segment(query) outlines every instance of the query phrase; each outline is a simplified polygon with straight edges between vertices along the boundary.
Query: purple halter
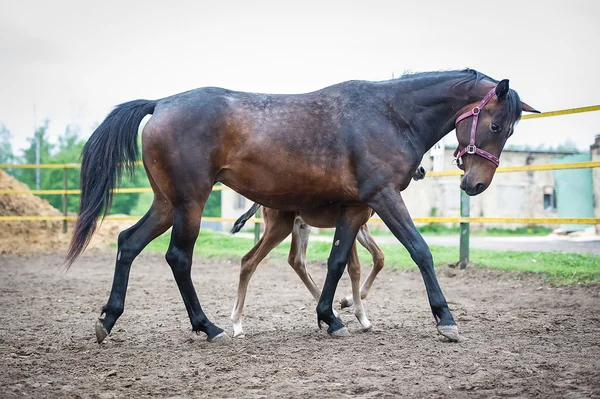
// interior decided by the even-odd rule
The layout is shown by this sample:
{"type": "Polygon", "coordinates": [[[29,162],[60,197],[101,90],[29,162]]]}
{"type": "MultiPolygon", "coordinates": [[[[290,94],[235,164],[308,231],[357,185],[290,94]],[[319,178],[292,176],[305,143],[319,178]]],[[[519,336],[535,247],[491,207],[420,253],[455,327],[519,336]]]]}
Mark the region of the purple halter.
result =
{"type": "Polygon", "coordinates": [[[461,150],[459,150],[460,143],[457,147],[454,153],[454,160],[456,164],[460,169],[464,168],[462,160],[462,156],[465,154],[476,154],[488,160],[493,163],[498,167],[499,165],[499,159],[488,152],[476,147],[475,144],[478,116],[481,110],[495,94],[495,87],[482,99],[480,103],[471,110],[459,116],[455,122],[455,126],[464,119],[468,117],[473,116],[470,139],[470,144],[461,150]]]}

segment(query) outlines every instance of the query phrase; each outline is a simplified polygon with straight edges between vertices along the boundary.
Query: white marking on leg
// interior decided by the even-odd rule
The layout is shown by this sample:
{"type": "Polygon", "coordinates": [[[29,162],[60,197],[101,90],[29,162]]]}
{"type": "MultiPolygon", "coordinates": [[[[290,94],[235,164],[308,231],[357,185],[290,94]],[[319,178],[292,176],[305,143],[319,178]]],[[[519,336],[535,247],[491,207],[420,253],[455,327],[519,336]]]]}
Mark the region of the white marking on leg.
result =
{"type": "Polygon", "coordinates": [[[241,310],[239,310],[237,306],[238,300],[236,296],[236,301],[233,308],[231,316],[231,320],[233,324],[233,337],[235,338],[237,337],[242,338],[245,336],[242,325],[242,318],[241,314],[242,314],[241,310]]]}

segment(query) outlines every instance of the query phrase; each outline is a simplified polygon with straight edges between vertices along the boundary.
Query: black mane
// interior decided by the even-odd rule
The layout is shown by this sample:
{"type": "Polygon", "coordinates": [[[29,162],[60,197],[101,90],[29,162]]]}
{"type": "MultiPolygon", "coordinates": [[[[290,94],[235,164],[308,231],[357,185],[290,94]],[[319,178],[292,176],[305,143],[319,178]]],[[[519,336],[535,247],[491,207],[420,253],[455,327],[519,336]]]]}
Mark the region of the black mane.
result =
{"type": "MultiPolygon", "coordinates": [[[[497,84],[499,81],[474,69],[466,68],[462,70],[452,70],[424,72],[404,72],[398,79],[434,79],[455,77],[457,81],[454,85],[455,87],[465,85],[468,92],[473,89],[482,81],[488,81],[497,84]]],[[[505,105],[499,116],[499,120],[510,120],[516,122],[520,119],[522,111],[522,107],[519,95],[516,91],[510,89],[505,101],[505,105]]]]}

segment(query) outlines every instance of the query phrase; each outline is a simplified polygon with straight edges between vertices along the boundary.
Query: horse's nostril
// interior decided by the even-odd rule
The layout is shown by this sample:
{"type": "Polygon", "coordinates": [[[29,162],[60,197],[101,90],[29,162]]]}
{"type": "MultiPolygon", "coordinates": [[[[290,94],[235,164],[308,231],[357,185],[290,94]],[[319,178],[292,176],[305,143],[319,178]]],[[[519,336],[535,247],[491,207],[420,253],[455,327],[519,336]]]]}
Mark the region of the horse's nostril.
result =
{"type": "Polygon", "coordinates": [[[484,188],[484,184],[482,183],[477,183],[475,187],[475,191],[478,193],[482,192],[484,188]]]}

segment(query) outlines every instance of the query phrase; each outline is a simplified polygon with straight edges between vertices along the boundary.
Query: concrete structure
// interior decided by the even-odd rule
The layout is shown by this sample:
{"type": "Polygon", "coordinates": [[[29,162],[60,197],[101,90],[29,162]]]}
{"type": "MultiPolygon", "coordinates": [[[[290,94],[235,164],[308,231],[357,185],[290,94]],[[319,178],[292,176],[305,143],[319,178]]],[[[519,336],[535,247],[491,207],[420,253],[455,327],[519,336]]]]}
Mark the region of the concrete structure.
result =
{"type": "MultiPolygon", "coordinates": [[[[497,173],[488,189],[483,193],[471,199],[471,216],[476,217],[558,217],[555,204],[554,191],[555,184],[553,171],[537,171],[533,172],[497,173]]],[[[427,178],[423,181],[412,183],[403,194],[406,203],[413,217],[437,216],[442,217],[460,217],[460,176],[443,177],[427,178]]],[[[571,154],[570,152],[520,151],[504,150],[501,157],[501,166],[514,166],[548,164],[555,158],[571,154]]],[[[452,164],[454,148],[444,150],[443,157],[443,170],[452,170],[457,167],[452,164]]],[[[434,159],[428,152],[422,162],[427,170],[432,170],[434,159]]]]}

